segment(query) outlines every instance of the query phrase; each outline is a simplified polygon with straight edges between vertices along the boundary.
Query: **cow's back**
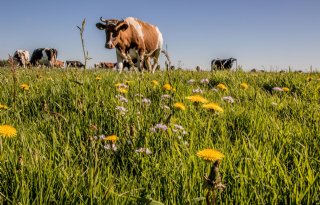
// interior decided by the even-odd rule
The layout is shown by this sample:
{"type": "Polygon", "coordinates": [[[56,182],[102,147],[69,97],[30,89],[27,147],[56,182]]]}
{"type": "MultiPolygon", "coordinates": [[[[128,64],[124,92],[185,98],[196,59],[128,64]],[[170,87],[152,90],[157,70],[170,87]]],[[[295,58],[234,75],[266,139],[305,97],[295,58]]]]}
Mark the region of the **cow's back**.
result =
{"type": "Polygon", "coordinates": [[[35,49],[32,54],[30,61],[30,63],[34,65],[37,61],[41,59],[42,55],[42,50],[44,50],[44,48],[37,48],[39,49],[35,49]]]}
{"type": "Polygon", "coordinates": [[[158,27],[155,26],[147,23],[138,19],[132,17],[128,17],[126,20],[136,31],[137,35],[140,37],[142,37],[145,47],[147,55],[148,54],[154,52],[155,50],[159,48],[161,49],[163,41],[161,32],[159,31],[158,27]]]}

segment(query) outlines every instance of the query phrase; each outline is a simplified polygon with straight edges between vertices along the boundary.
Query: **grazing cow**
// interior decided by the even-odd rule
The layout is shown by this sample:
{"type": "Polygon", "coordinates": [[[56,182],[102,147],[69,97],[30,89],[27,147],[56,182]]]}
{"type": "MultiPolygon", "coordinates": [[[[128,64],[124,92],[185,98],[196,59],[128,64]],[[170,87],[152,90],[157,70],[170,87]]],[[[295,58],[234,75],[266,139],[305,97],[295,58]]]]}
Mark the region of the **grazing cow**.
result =
{"type": "Polygon", "coordinates": [[[64,61],[58,60],[56,60],[54,64],[54,67],[63,68],[64,66],[64,61]]]}
{"type": "Polygon", "coordinates": [[[117,67],[120,73],[121,71],[122,73],[124,61],[127,61],[130,65],[130,67],[135,67],[132,59],[136,59],[138,68],[141,71],[146,63],[148,70],[154,72],[158,64],[160,54],[163,42],[162,34],[156,26],[147,23],[132,17],[129,17],[124,20],[110,19],[103,19],[101,16],[100,21],[104,23],[97,23],[96,27],[101,30],[105,30],[106,36],[105,48],[110,49],[116,48],[117,63],[117,67]],[[151,65],[150,59],[154,60],[153,61],[153,65],[151,65]]]}
{"type": "Polygon", "coordinates": [[[29,52],[25,50],[19,50],[15,51],[15,52],[13,56],[14,61],[16,62],[18,66],[22,66],[24,69],[28,63],[29,65],[29,52]]]}
{"type": "Polygon", "coordinates": [[[222,70],[226,69],[228,70],[232,68],[233,62],[237,61],[237,59],[233,58],[229,58],[227,59],[215,59],[211,61],[211,71],[216,70],[222,70]]]}
{"type": "Polygon", "coordinates": [[[34,50],[30,61],[31,65],[35,66],[44,65],[49,67],[53,67],[57,58],[58,52],[56,49],[52,48],[39,48],[34,50]]]}
{"type": "Polygon", "coordinates": [[[115,66],[116,68],[117,63],[105,62],[101,62],[94,64],[95,69],[96,68],[100,68],[113,69],[115,66]]]}
{"type": "Polygon", "coordinates": [[[73,61],[69,60],[67,61],[66,62],[66,66],[67,68],[71,67],[84,68],[84,64],[79,61],[71,60],[73,61]]]}

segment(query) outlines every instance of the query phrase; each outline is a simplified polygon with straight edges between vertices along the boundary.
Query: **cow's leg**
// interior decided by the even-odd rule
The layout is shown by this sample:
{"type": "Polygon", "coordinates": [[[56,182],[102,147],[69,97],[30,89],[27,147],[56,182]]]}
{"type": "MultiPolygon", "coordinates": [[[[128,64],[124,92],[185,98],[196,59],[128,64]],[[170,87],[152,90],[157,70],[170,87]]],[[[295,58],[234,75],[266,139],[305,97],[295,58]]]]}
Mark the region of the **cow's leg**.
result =
{"type": "Polygon", "coordinates": [[[130,55],[128,55],[126,56],[126,60],[129,64],[131,69],[132,67],[136,73],[137,72],[135,64],[134,64],[130,55]]]}
{"type": "Polygon", "coordinates": [[[145,60],[149,57],[145,56],[145,53],[143,49],[140,49],[138,52],[137,59],[137,63],[139,71],[142,72],[144,68],[145,60]]]}
{"type": "Polygon", "coordinates": [[[154,63],[153,61],[152,73],[155,73],[155,71],[158,65],[159,61],[160,53],[161,53],[161,49],[157,49],[153,55],[154,55],[153,59],[154,63]]]}
{"type": "Polygon", "coordinates": [[[150,73],[152,70],[151,61],[150,63],[151,59],[150,57],[146,57],[145,60],[145,64],[146,68],[150,73]]]}
{"type": "Polygon", "coordinates": [[[120,73],[122,72],[123,68],[123,61],[125,61],[129,63],[130,67],[133,67],[136,73],[136,70],[133,62],[132,61],[131,57],[125,53],[123,52],[121,52],[117,50],[117,68],[118,68],[120,73]]]}
{"type": "Polygon", "coordinates": [[[117,69],[119,72],[120,74],[122,72],[123,68],[123,63],[124,59],[120,52],[117,50],[116,49],[117,64],[117,69]]]}

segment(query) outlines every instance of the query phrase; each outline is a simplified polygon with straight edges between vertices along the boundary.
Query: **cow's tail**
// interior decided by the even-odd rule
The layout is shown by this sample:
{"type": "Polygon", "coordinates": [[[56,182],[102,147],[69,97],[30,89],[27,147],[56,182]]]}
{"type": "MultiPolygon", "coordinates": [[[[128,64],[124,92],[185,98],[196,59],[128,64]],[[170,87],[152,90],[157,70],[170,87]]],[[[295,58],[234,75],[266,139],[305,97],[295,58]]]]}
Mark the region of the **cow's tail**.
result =
{"type": "Polygon", "coordinates": [[[171,67],[171,62],[170,57],[167,51],[165,50],[161,50],[161,53],[163,53],[167,60],[167,64],[166,62],[168,68],[166,69],[170,69],[171,67]]]}

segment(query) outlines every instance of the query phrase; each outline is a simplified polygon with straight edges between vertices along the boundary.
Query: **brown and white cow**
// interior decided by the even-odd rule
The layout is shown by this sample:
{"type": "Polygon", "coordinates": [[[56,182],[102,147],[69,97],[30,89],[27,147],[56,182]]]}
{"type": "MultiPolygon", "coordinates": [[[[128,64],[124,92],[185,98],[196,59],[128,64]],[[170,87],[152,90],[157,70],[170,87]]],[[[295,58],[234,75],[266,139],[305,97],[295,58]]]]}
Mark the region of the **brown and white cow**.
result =
{"type": "Polygon", "coordinates": [[[94,64],[95,69],[96,68],[100,68],[113,69],[115,66],[116,68],[117,63],[105,62],[101,62],[94,64]]]}
{"type": "Polygon", "coordinates": [[[54,64],[54,67],[61,68],[65,67],[64,66],[64,61],[58,60],[56,60],[54,64]]]}
{"type": "Polygon", "coordinates": [[[52,48],[39,48],[34,50],[30,61],[31,65],[35,66],[44,65],[49,67],[53,67],[57,58],[58,52],[56,49],[52,48]]]}
{"type": "Polygon", "coordinates": [[[105,48],[110,49],[116,48],[117,62],[117,67],[120,73],[123,69],[123,64],[126,60],[130,65],[132,67],[134,67],[133,59],[136,59],[138,68],[141,72],[145,63],[148,70],[154,72],[158,64],[160,54],[163,42],[162,34],[156,26],[147,23],[133,17],[129,17],[124,20],[110,19],[103,19],[101,16],[100,21],[104,23],[97,23],[96,27],[101,30],[105,30],[106,36],[105,48]],[[153,60],[153,64],[151,67],[151,58],[153,60]]]}
{"type": "Polygon", "coordinates": [[[16,62],[18,66],[22,66],[24,69],[28,63],[29,65],[29,52],[25,50],[19,50],[15,51],[15,52],[13,56],[14,61],[16,62]]]}

